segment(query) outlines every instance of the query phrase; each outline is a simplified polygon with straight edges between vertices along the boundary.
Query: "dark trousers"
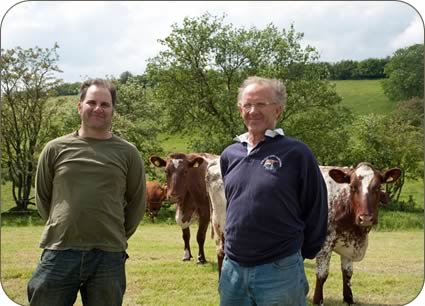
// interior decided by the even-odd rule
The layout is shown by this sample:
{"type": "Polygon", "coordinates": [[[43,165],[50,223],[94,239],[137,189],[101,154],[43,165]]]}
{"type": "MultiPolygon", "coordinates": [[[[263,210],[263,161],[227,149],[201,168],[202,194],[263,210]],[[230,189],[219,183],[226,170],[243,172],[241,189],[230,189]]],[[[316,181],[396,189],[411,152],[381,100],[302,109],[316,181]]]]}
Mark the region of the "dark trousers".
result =
{"type": "Polygon", "coordinates": [[[56,250],[44,250],[42,254],[40,263],[29,282],[27,290],[30,306],[69,306],[73,305],[77,297],[78,291],[80,292],[84,306],[118,306],[122,305],[123,296],[126,288],[125,263],[127,256],[126,252],[108,252],[96,249],[89,251],[67,250],[60,251],[56,250]]]}

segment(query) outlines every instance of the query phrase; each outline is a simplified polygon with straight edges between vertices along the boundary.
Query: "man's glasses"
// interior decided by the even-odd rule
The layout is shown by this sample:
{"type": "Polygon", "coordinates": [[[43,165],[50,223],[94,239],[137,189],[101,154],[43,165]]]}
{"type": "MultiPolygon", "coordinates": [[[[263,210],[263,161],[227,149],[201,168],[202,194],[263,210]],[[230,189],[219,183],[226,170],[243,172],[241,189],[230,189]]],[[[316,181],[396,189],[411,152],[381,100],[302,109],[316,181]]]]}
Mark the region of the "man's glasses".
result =
{"type": "Polygon", "coordinates": [[[249,111],[253,108],[251,107],[255,107],[260,110],[265,108],[270,105],[276,104],[278,103],[266,102],[261,102],[253,104],[247,103],[239,105],[243,108],[244,111],[249,111]]]}

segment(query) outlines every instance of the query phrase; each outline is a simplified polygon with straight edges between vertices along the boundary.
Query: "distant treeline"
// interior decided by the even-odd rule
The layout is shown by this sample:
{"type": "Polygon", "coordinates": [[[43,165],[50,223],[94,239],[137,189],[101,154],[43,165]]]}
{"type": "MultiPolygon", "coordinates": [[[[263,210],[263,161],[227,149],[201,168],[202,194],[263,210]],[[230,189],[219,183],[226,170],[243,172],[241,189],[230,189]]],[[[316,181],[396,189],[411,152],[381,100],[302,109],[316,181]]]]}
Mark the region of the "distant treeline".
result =
{"type": "Polygon", "coordinates": [[[360,61],[347,60],[343,60],[338,62],[332,63],[324,62],[318,64],[326,66],[329,73],[328,79],[333,80],[351,80],[374,79],[380,79],[386,77],[384,69],[385,65],[390,61],[390,56],[384,59],[380,59],[372,58],[360,61]]]}
{"type": "MultiPolygon", "coordinates": [[[[332,80],[351,80],[374,79],[381,79],[386,77],[384,70],[385,65],[390,61],[390,57],[383,59],[372,58],[360,61],[348,60],[343,60],[335,63],[321,62],[315,64],[323,67],[323,71],[327,71],[327,79],[332,80]]],[[[57,95],[61,96],[78,95],[81,82],[76,82],[74,83],[64,83],[56,87],[57,95]]],[[[130,73],[126,71],[120,75],[119,79],[122,83],[126,82],[122,79],[130,73]]]]}

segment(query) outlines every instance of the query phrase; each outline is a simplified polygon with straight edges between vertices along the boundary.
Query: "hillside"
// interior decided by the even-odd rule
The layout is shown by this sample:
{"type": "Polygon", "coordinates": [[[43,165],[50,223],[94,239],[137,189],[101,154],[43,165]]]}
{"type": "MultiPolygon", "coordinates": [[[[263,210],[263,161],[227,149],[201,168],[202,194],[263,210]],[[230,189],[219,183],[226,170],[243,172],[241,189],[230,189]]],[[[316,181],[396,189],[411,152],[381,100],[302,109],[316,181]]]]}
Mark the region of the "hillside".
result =
{"type": "Polygon", "coordinates": [[[336,86],[336,91],[342,98],[342,104],[352,110],[355,115],[374,113],[379,113],[383,114],[391,112],[395,107],[396,103],[391,101],[385,96],[381,85],[380,80],[342,80],[338,81],[332,81],[336,86]]]}

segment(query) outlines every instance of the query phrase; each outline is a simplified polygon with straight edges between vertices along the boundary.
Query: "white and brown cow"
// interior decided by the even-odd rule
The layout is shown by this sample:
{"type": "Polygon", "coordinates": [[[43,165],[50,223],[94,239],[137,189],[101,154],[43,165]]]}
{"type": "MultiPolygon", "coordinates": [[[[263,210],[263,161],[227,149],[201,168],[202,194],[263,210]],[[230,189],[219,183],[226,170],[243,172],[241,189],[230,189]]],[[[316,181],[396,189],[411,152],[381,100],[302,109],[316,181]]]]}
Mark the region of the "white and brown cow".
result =
{"type": "Polygon", "coordinates": [[[224,192],[224,188],[219,162],[219,157],[209,163],[207,169],[205,178],[206,182],[206,187],[208,195],[210,200],[211,206],[211,223],[212,228],[213,238],[215,238],[217,259],[219,276],[220,277],[221,273],[221,269],[224,257],[224,230],[226,215],[226,201],[224,192]]]}
{"type": "Polygon", "coordinates": [[[189,261],[192,257],[190,246],[190,226],[194,221],[198,220],[197,242],[199,247],[197,263],[204,264],[206,261],[204,251],[204,243],[210,219],[210,206],[205,184],[205,173],[209,161],[218,157],[217,156],[205,153],[192,153],[188,154],[178,153],[171,153],[166,160],[158,156],[154,156],[150,157],[151,163],[157,167],[164,167],[165,169],[167,184],[167,196],[169,200],[177,204],[176,213],[176,221],[182,228],[184,244],[184,252],[183,261],[189,261]]]}
{"type": "Polygon", "coordinates": [[[340,255],[343,280],[343,301],[350,305],[354,304],[350,281],[353,273],[353,261],[361,261],[365,255],[368,244],[368,234],[374,224],[377,224],[379,203],[386,200],[385,194],[381,189],[381,184],[395,182],[399,177],[401,173],[400,169],[396,168],[381,172],[368,163],[361,163],[355,168],[324,167],[319,167],[326,182],[328,193],[328,228],[327,237],[322,248],[316,257],[316,283],[313,301],[314,305],[323,305],[323,287],[328,275],[329,267],[332,251],[340,255]]]}

